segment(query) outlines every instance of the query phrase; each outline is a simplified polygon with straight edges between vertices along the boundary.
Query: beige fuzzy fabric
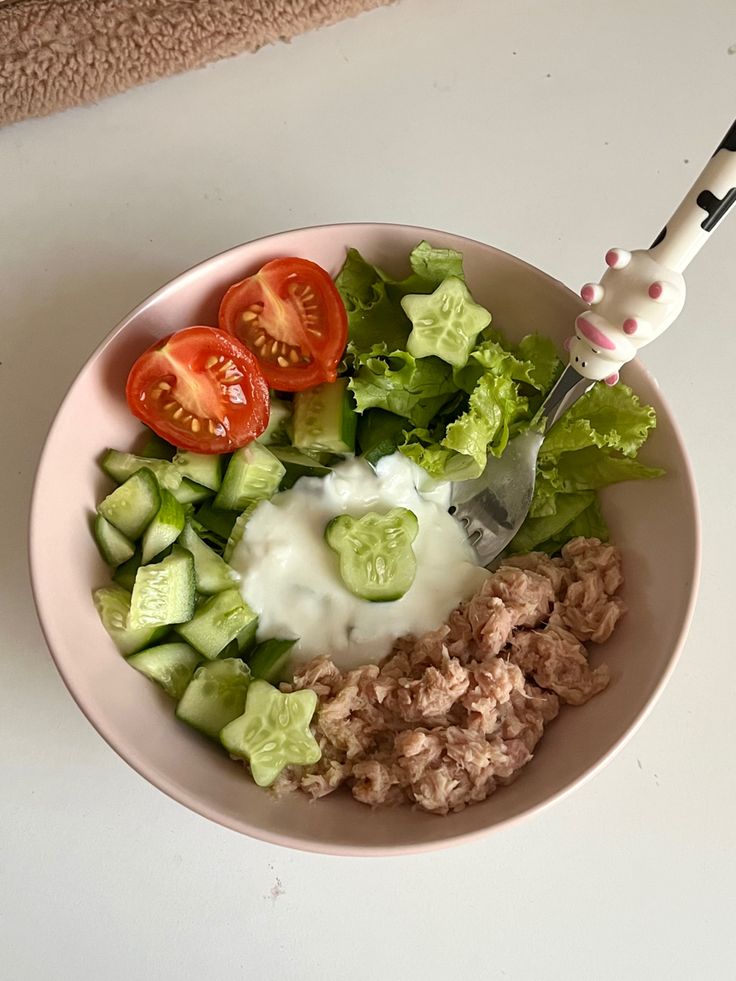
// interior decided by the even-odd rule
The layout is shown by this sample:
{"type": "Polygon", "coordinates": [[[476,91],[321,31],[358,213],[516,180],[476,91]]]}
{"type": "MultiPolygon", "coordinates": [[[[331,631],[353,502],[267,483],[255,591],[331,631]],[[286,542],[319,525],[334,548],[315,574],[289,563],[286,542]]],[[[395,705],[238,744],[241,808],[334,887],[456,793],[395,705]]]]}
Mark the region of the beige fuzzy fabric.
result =
{"type": "Polygon", "coordinates": [[[387,4],[394,0],[9,0],[0,0],[0,125],[94,101],[159,78],[179,73],[280,40],[287,41],[299,34],[387,4]]]}

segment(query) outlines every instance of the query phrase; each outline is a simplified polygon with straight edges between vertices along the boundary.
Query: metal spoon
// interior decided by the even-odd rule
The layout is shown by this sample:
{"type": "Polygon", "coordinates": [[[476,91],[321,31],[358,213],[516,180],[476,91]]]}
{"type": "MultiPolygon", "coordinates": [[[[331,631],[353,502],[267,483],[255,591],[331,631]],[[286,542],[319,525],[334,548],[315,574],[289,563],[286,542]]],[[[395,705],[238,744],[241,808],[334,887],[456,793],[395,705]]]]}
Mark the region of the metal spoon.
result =
{"type": "Polygon", "coordinates": [[[660,335],[679,316],[685,301],[685,285],[682,273],[736,200],[736,121],[649,250],[610,249],[605,258],[608,267],[599,284],[588,283],[580,291],[589,308],[576,318],[574,335],[568,341],[569,363],[541,407],[542,426],[513,438],[500,459],[490,458],[483,474],[477,480],[453,483],[450,512],[463,523],[483,565],[487,565],[505,549],[527,516],[534,490],[537,456],[545,435],[576,400],[600,380],[615,385],[620,368],[635,357],[638,349],[660,335]]]}

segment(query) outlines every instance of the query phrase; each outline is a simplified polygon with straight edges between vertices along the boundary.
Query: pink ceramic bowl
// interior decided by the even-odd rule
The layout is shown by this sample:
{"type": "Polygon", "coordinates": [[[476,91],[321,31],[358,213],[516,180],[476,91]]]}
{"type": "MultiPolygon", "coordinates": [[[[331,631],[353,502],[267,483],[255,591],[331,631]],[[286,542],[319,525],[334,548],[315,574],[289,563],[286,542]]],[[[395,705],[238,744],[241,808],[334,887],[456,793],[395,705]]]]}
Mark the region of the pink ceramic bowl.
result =
{"type": "Polygon", "coordinates": [[[604,506],[614,539],[623,549],[626,577],[624,594],[630,610],[610,641],[593,653],[593,662],[608,661],[613,676],[609,689],[581,708],[563,710],[543,738],[535,756],[516,783],[461,813],[442,818],[406,809],[372,811],[342,792],[314,804],[297,795],[277,802],[253,784],[241,766],[175,719],[172,703],[157,686],[126,665],[101,626],[91,600],[92,589],[110,578],[89,534],[89,516],[106,487],[96,462],[104,447],[127,448],[141,429],[125,407],[124,385],[131,363],[156,339],[189,324],[215,324],[219,301],[226,287],[274,257],[292,255],[310,258],[336,274],[350,245],[381,266],[401,273],[410,249],[422,239],[463,251],[468,279],[476,299],[493,311],[494,324],[515,339],[530,331],[547,332],[560,343],[568,333],[582,302],[560,283],[518,259],[483,244],[443,232],[404,226],[360,224],[327,226],[288,232],[237,247],[191,268],[147,299],[117,326],[87,362],[68,393],[51,428],[38,469],[32,504],[30,545],[33,591],[46,639],[61,675],[78,705],[105,740],[144,777],[179,802],[222,825],[266,841],[317,852],[370,855],[411,852],[449,845],[501,828],[552,803],[595,772],[625,743],[650,709],[672,671],[692,616],[699,569],[699,530],[694,482],[677,428],[653,378],[636,364],[626,369],[625,380],[658,411],[658,426],[646,449],[646,459],[667,469],[661,480],[620,485],[605,495],[604,506]]]}

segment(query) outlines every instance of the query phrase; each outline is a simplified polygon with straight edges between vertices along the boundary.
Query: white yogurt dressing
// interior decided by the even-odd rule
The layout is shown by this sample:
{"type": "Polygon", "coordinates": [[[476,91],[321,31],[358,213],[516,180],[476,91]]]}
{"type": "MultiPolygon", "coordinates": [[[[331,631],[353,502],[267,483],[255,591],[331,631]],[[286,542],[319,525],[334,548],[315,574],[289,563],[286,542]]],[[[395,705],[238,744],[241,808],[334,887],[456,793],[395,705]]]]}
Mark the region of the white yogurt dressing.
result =
{"type": "Polygon", "coordinates": [[[458,603],[475,593],[488,572],[477,565],[475,554],[458,523],[448,513],[449,485],[424,489],[428,482],[424,471],[398,452],[379,461],[375,469],[359,458],[340,463],[326,478],[301,478],[294,487],[257,506],[231,558],[231,564],[241,575],[241,591],[247,602],[259,615],[258,640],[274,637],[299,639],[293,650],[296,662],[303,662],[318,654],[328,654],[342,670],[377,661],[389,652],[395,639],[408,633],[418,634],[439,626],[458,603]],[[338,558],[323,539],[325,527],[334,516],[345,513],[357,517],[374,510],[385,511],[397,506],[409,508],[417,516],[419,529],[413,545],[418,567],[413,585],[400,600],[383,603],[368,602],[351,594],[340,579],[338,558]]]}

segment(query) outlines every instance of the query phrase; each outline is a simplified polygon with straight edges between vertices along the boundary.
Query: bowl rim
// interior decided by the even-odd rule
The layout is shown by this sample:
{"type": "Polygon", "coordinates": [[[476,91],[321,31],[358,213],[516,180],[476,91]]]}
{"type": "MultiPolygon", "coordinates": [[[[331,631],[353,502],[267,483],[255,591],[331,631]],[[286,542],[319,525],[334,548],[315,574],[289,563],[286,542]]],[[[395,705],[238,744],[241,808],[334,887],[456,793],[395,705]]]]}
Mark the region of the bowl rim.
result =
{"type": "MultiPolygon", "coordinates": [[[[152,771],[138,753],[116,743],[108,731],[103,717],[79,698],[69,674],[55,652],[45,621],[40,569],[42,554],[36,535],[36,515],[46,453],[60,416],[82,373],[125,328],[151,304],[197,270],[226,255],[256,244],[266,244],[292,234],[337,229],[363,228],[410,231],[421,237],[444,236],[490,250],[546,279],[552,289],[576,296],[567,286],[541,269],[510,253],[474,238],[445,230],[396,222],[359,221],[329,223],[291,228],[255,238],[223,250],[195,263],[163,284],[134,307],[111,329],[84,360],[55,411],[38,455],[30,500],[27,534],[28,565],[32,596],[40,628],[49,653],[66,688],[81,712],[110,748],[139,775],[163,794],[197,814],[225,828],[264,842],[304,852],[341,857],[387,857],[424,853],[468,843],[513,826],[553,806],[589,781],[613,759],[637,732],[654,707],[673,674],[688,636],[697,601],[702,567],[702,537],[701,512],[695,477],[682,432],[674,416],[670,414],[672,434],[683,461],[682,475],[693,506],[693,577],[681,627],[664,670],[643,707],[628,727],[597,761],[545,799],[491,825],[466,832],[439,835],[429,840],[409,844],[365,845],[324,844],[295,834],[286,835],[250,825],[247,819],[234,820],[217,809],[185,792],[161,771],[152,771]]],[[[656,378],[640,361],[636,367],[659,389],[656,378]]]]}

